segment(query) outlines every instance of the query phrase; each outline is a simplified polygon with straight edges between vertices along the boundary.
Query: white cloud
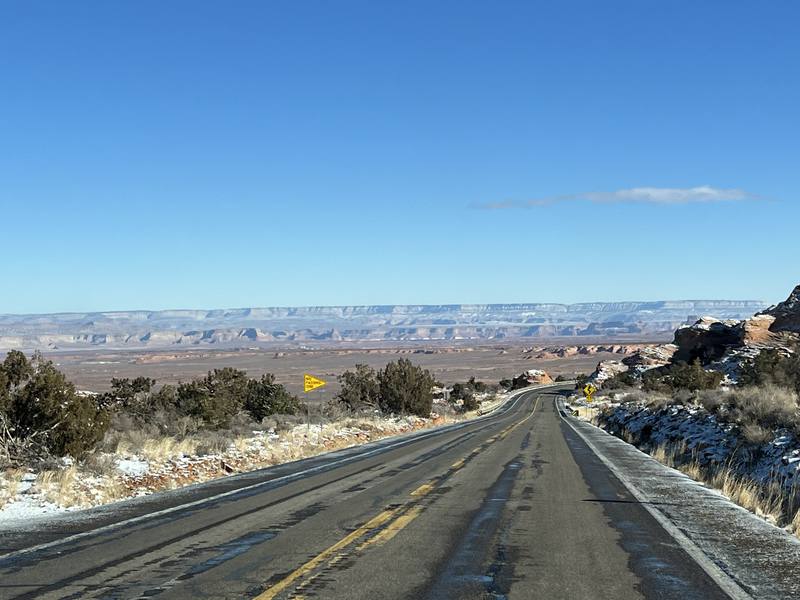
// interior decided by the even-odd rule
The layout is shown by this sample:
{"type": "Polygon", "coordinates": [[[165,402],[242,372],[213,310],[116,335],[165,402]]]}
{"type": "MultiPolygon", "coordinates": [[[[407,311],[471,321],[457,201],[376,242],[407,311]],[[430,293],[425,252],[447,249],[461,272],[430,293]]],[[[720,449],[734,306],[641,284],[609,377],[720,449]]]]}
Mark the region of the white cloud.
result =
{"type": "Polygon", "coordinates": [[[478,208],[493,210],[513,208],[529,208],[569,201],[581,200],[599,204],[608,203],[638,203],[671,205],[697,203],[727,202],[732,201],[755,200],[758,196],[740,189],[725,189],[704,185],[690,188],[667,188],[645,187],[618,190],[611,192],[589,192],[578,194],[546,197],[519,202],[515,201],[504,201],[473,205],[478,208]]]}
{"type": "Polygon", "coordinates": [[[706,185],[690,188],[663,188],[645,187],[619,190],[614,192],[591,192],[580,196],[590,201],[599,203],[608,202],[634,202],[664,204],[680,204],[718,202],[753,199],[754,196],[740,189],[721,189],[706,185]]]}

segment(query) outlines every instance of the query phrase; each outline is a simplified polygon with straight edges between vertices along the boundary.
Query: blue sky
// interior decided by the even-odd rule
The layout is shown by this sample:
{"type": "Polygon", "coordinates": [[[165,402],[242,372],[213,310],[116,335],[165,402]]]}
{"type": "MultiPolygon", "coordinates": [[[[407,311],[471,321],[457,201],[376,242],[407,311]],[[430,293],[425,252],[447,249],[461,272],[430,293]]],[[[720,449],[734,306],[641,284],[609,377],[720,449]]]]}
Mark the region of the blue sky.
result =
{"type": "Polygon", "coordinates": [[[0,263],[0,313],[264,305],[493,302],[705,298],[782,300],[799,280],[798,202],[800,145],[799,4],[795,2],[588,1],[584,2],[171,2],[4,2],[0,7],[0,221],[4,256],[0,263]]]}

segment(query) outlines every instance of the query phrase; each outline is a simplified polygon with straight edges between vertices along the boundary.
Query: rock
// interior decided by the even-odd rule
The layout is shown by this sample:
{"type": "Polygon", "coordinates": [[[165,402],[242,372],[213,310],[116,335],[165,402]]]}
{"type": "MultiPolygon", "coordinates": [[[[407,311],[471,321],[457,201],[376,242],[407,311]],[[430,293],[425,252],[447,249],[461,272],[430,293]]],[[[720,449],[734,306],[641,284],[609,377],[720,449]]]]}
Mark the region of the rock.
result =
{"type": "Polygon", "coordinates": [[[553,380],[549,374],[542,370],[534,369],[529,369],[513,379],[514,388],[523,387],[528,385],[553,383],[553,380]]]}
{"type": "Polygon", "coordinates": [[[704,364],[721,358],[728,349],[742,345],[743,329],[740,325],[740,321],[729,320],[719,321],[711,317],[703,317],[690,326],[679,328],[675,333],[673,344],[678,347],[671,360],[676,361],[692,362],[697,359],[704,364]]]}
{"type": "Polygon", "coordinates": [[[680,328],[675,332],[674,344],[678,347],[671,360],[691,362],[698,359],[704,367],[724,373],[726,382],[733,383],[737,381],[743,364],[752,361],[764,348],[780,348],[786,351],[800,341],[800,285],[798,285],[785,301],[744,320],[718,320],[708,317],[704,317],[689,326],[680,328]]]}
{"type": "Polygon", "coordinates": [[[742,321],[741,325],[742,329],[742,344],[748,346],[771,345],[779,342],[779,336],[772,332],[771,329],[775,321],[775,317],[767,314],[758,314],[749,319],[742,321]]]}
{"type": "Polygon", "coordinates": [[[664,344],[653,346],[646,346],[623,358],[621,362],[628,367],[629,370],[636,374],[641,374],[642,372],[669,364],[678,348],[675,344],[664,344]]]}
{"type": "Polygon", "coordinates": [[[757,316],[767,315],[775,318],[769,329],[773,332],[788,332],[800,334],[800,285],[797,285],[786,300],[758,314],[757,316]]]}
{"type": "Polygon", "coordinates": [[[603,383],[604,382],[618,374],[628,371],[629,367],[621,361],[613,360],[607,360],[599,362],[594,372],[589,376],[588,381],[594,384],[596,387],[601,388],[603,383]]]}

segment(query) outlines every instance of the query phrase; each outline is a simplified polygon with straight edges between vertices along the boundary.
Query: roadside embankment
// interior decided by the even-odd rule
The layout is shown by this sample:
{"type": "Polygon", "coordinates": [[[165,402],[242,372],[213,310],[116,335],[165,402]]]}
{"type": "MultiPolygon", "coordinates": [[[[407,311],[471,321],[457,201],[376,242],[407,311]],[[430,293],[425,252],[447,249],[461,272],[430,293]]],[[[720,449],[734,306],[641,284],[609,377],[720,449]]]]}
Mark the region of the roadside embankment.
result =
{"type": "Polygon", "coordinates": [[[800,530],[800,441],[794,432],[782,428],[755,431],[738,423],[723,421],[703,407],[695,405],[648,406],[645,402],[601,402],[590,408],[575,407],[581,417],[646,452],[658,460],[721,492],[735,502],[771,522],[797,534],[800,530]]]}

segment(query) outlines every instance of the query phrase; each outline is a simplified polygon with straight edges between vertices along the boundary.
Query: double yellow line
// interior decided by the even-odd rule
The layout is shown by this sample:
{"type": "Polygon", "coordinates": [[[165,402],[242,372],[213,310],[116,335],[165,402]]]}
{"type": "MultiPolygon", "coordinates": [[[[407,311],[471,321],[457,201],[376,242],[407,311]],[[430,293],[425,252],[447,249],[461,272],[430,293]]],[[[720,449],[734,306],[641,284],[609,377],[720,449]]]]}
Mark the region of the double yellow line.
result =
{"type": "MultiPolygon", "coordinates": [[[[446,473],[419,486],[410,495],[414,500],[402,506],[386,509],[310,560],[281,580],[273,585],[257,596],[254,600],[271,600],[290,588],[299,580],[305,577],[324,564],[333,564],[345,557],[344,550],[361,539],[367,538],[354,549],[359,552],[370,546],[384,543],[392,539],[422,513],[425,507],[421,501],[474,457],[494,442],[502,439],[533,416],[539,404],[538,397],[530,414],[520,421],[506,428],[477,447],[466,456],[453,463],[446,473]]],[[[298,592],[304,587],[312,582],[315,575],[296,587],[298,592]]]]}

